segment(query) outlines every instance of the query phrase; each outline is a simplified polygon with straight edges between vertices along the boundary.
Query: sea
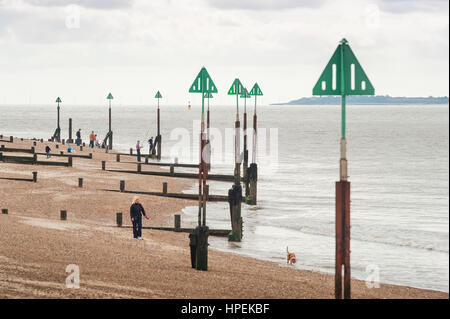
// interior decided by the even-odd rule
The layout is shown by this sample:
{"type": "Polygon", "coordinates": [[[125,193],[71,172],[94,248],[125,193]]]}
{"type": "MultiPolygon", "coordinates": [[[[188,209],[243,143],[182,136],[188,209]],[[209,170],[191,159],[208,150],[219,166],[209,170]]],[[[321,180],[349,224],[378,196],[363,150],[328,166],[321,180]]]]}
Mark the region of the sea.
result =
{"type": "MultiPolygon", "coordinates": [[[[367,285],[376,289],[378,282],[449,292],[449,105],[348,105],[347,110],[347,153],[351,194],[351,257],[352,277],[366,281],[367,285]]],[[[292,267],[286,265],[286,247],[296,254],[298,263],[293,267],[327,273],[334,273],[335,234],[334,229],[335,207],[335,182],[339,180],[339,146],[341,119],[340,106],[325,105],[293,106],[257,105],[258,129],[256,160],[258,167],[258,201],[256,206],[242,205],[244,228],[242,243],[230,242],[225,238],[209,237],[209,248],[248,256],[277,263],[281,267],[292,267]]],[[[201,106],[197,105],[161,105],[162,162],[198,163],[201,106]]],[[[251,162],[253,150],[252,120],[254,108],[251,102],[245,108],[242,101],[238,108],[234,105],[210,105],[210,137],[212,150],[211,173],[233,175],[234,161],[234,123],[238,112],[242,128],[244,108],[247,112],[249,157],[251,162]]],[[[56,105],[0,105],[0,134],[29,138],[50,138],[56,127],[56,105]]],[[[156,135],[156,105],[130,106],[112,104],[112,122],[115,149],[126,152],[140,140],[145,146],[149,138],[156,135]]],[[[108,131],[108,105],[61,105],[61,120],[62,138],[68,138],[68,119],[73,118],[73,135],[79,128],[85,140],[92,130],[102,139],[108,131]]],[[[207,203],[207,226],[217,229],[231,229],[228,203],[207,203]]],[[[181,211],[183,227],[195,226],[197,222],[197,202],[181,211]]],[[[209,181],[210,194],[226,195],[232,183],[209,181]]],[[[196,193],[197,181],[193,180],[192,188],[186,189],[185,193],[196,193]]],[[[195,172],[195,169],[181,169],[177,167],[176,171],[195,172]]],[[[151,212],[151,202],[146,205],[151,212]]],[[[243,142],[241,131],[241,151],[243,142]]]]}

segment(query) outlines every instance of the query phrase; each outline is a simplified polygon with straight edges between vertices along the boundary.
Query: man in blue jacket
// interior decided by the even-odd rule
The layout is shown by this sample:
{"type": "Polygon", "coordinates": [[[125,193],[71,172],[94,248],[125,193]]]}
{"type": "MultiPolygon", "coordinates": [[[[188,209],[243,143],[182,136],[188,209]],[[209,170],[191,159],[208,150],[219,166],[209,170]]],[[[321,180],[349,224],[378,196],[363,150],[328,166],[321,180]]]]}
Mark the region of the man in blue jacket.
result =
{"type": "Polygon", "coordinates": [[[140,203],[139,197],[135,197],[130,208],[130,215],[133,226],[133,235],[134,239],[142,239],[142,217],[143,215],[146,219],[150,218],[147,216],[143,207],[140,203]]]}

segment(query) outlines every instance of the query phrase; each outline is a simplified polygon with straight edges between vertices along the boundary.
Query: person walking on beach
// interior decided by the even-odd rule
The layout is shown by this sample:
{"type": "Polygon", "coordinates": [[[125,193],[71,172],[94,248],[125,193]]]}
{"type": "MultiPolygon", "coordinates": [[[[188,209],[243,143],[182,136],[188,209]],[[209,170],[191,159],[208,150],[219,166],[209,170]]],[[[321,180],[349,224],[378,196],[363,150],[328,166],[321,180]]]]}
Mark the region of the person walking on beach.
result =
{"type": "Polygon", "coordinates": [[[94,131],[92,131],[89,137],[90,139],[89,147],[92,148],[94,148],[95,138],[95,136],[94,131]]]}
{"type": "Polygon", "coordinates": [[[136,145],[137,159],[138,162],[141,162],[141,155],[140,150],[144,147],[140,145],[140,141],[138,140],[136,145]]]}
{"type": "Polygon", "coordinates": [[[153,148],[153,137],[152,137],[148,140],[149,146],[149,156],[151,156],[153,148]]]}
{"type": "Polygon", "coordinates": [[[148,221],[149,217],[146,214],[144,209],[138,197],[136,196],[133,200],[130,209],[130,216],[133,226],[133,238],[136,239],[142,239],[142,216],[144,216],[148,221]]]}
{"type": "Polygon", "coordinates": [[[45,149],[46,154],[47,158],[50,158],[51,157],[50,152],[51,150],[49,146],[47,145],[45,149]]]}
{"type": "Polygon", "coordinates": [[[81,129],[79,129],[76,133],[76,142],[77,146],[80,146],[81,144],[81,129]]]}

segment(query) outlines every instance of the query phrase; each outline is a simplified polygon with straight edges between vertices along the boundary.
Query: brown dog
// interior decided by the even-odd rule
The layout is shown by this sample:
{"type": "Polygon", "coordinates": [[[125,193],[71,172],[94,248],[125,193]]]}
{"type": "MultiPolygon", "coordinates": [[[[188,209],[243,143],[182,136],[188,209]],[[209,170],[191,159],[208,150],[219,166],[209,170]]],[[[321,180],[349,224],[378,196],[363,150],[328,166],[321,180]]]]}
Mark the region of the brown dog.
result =
{"type": "Polygon", "coordinates": [[[288,249],[288,247],[286,248],[287,254],[287,263],[291,265],[295,264],[296,262],[296,255],[294,253],[290,253],[288,249]]]}

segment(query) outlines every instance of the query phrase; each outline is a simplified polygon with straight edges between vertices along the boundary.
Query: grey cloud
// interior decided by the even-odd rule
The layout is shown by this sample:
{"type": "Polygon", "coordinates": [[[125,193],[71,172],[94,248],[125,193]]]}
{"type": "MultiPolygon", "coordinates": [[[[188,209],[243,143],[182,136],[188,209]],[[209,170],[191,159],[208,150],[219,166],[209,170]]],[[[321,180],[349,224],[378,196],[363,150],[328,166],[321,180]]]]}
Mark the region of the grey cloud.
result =
{"type": "Polygon", "coordinates": [[[255,10],[277,10],[294,8],[301,7],[318,7],[322,5],[326,0],[244,0],[208,0],[209,4],[214,7],[222,9],[232,9],[255,10]]]}
{"type": "Polygon", "coordinates": [[[73,5],[77,5],[88,8],[101,9],[105,10],[110,9],[130,8],[133,6],[134,0],[23,0],[27,3],[37,6],[51,7],[73,5]]]}
{"type": "Polygon", "coordinates": [[[381,10],[388,12],[400,14],[418,11],[441,11],[443,10],[448,11],[449,7],[448,4],[448,0],[380,0],[379,2],[381,10]]]}

